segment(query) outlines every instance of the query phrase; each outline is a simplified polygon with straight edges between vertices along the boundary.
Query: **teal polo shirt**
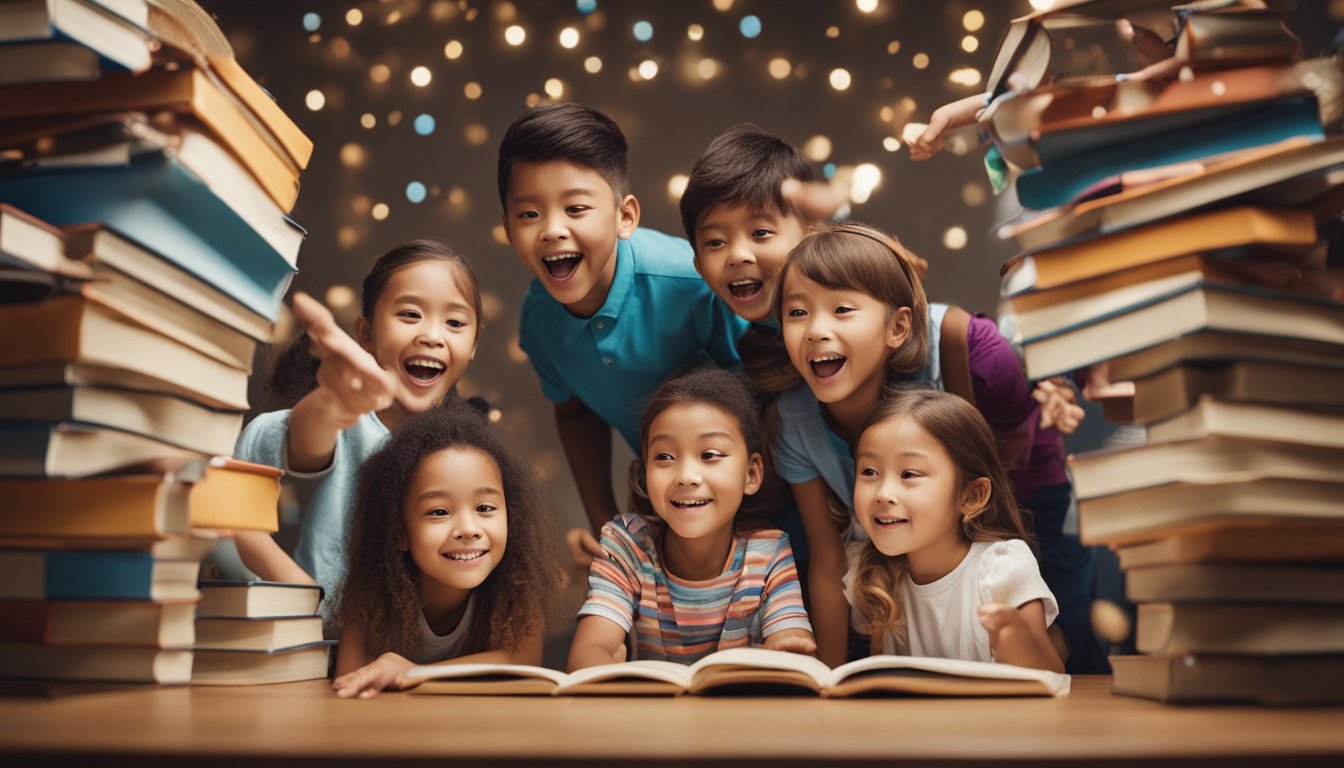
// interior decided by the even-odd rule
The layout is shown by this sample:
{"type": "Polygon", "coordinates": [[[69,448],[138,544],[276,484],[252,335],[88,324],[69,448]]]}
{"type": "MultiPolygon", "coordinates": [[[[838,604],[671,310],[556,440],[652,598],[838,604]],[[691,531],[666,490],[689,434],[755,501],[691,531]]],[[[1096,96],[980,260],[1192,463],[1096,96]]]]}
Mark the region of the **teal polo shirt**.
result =
{"type": "Polygon", "coordinates": [[[712,362],[725,367],[740,367],[736,344],[748,325],[723,305],[693,268],[693,251],[685,240],[647,229],[637,229],[628,239],[618,241],[614,279],[603,306],[590,318],[575,317],[534,278],[522,302],[519,340],[538,376],[547,399],[558,404],[577,398],[623,436],[632,449],[637,451],[641,409],[662,381],[671,374],[698,363],[712,362]]]}

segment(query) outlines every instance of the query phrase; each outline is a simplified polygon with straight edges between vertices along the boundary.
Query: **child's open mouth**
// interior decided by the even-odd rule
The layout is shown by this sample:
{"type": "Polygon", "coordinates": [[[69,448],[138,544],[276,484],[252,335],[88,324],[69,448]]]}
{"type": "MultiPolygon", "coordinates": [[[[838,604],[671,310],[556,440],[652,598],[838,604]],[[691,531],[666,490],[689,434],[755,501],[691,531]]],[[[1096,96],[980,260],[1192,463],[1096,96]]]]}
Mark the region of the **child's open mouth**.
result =
{"type": "Polygon", "coordinates": [[[745,303],[755,299],[762,291],[764,284],[762,281],[753,279],[741,279],[730,282],[728,286],[731,295],[737,300],[745,303]]]}
{"type": "Polygon", "coordinates": [[[485,556],[489,550],[474,550],[472,551],[456,551],[444,553],[445,558],[455,562],[468,563],[478,560],[485,556]]]}
{"type": "Polygon", "coordinates": [[[809,360],[809,363],[815,376],[819,379],[825,379],[835,375],[843,368],[847,359],[845,356],[834,354],[829,354],[816,357],[809,360]]]}
{"type": "Polygon", "coordinates": [[[560,280],[568,278],[578,267],[583,257],[580,253],[562,253],[543,257],[543,264],[549,275],[553,278],[560,280]]]}
{"type": "Polygon", "coordinates": [[[910,521],[906,518],[886,517],[878,517],[873,519],[876,525],[884,527],[896,526],[899,525],[906,524],[910,521]]]}
{"type": "Polygon", "coordinates": [[[684,509],[696,508],[705,506],[713,500],[706,498],[699,499],[674,499],[670,501],[671,505],[677,508],[684,509]]]}
{"type": "Polygon", "coordinates": [[[442,362],[428,358],[418,357],[407,360],[404,364],[404,369],[411,378],[418,382],[427,384],[436,381],[445,372],[445,367],[442,362]]]}

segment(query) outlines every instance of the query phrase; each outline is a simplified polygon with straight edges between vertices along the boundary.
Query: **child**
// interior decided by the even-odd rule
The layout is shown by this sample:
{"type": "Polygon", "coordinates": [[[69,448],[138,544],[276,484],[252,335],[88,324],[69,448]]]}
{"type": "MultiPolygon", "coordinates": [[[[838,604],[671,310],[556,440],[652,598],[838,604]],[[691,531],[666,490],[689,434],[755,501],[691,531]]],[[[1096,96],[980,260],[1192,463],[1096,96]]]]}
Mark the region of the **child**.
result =
{"type": "Polygon", "coordinates": [[[690,249],[684,241],[638,227],[641,207],[629,190],[626,141],[618,126],[599,111],[574,104],[558,103],[529,109],[509,127],[499,147],[498,180],[505,233],[518,258],[535,276],[521,307],[520,342],[540,379],[545,396],[554,404],[558,432],[592,530],[570,538],[580,564],[602,552],[592,534],[619,512],[610,479],[612,428],[635,449],[639,412],[647,398],[670,373],[708,357],[720,365],[737,366],[736,341],[747,325],[725,310],[693,271],[690,249]]]}
{"type": "Polygon", "coordinates": [[[333,688],[339,696],[368,698],[385,689],[403,689],[415,684],[402,676],[412,666],[443,661],[540,664],[544,608],[556,595],[563,577],[551,545],[555,541],[550,519],[525,464],[509,452],[481,416],[464,403],[454,403],[406,422],[379,453],[367,460],[359,473],[358,495],[347,538],[348,569],[335,614],[341,635],[333,688]]]}
{"type": "Polygon", "coordinates": [[[603,525],[601,544],[606,556],[594,560],[590,573],[588,596],[582,608],[568,663],[570,670],[626,660],[626,639],[631,635],[635,658],[691,663],[716,650],[761,643],[770,648],[811,654],[815,648],[787,536],[780,531],[758,527],[752,496],[760,489],[763,471],[759,414],[748,384],[738,373],[704,367],[669,380],[654,395],[642,416],[640,449],[631,469],[631,505],[640,514],[625,514],[603,525]]]}
{"type": "Polygon", "coordinates": [[[854,511],[868,538],[847,595],[864,621],[859,625],[872,640],[872,652],[998,662],[1063,672],[1063,664],[1046,631],[1059,613],[1053,595],[1041,578],[1017,504],[1013,499],[988,425],[972,405],[955,395],[929,390],[909,390],[883,401],[867,419],[857,445],[854,511]]]}
{"type": "Polygon", "coordinates": [[[278,379],[299,379],[295,395],[301,397],[292,409],[261,414],[242,432],[235,452],[238,458],[279,467],[291,476],[318,478],[292,561],[268,534],[239,533],[235,539],[242,560],[258,577],[272,581],[315,581],[330,592],[340,584],[346,558],[342,551],[358,468],[412,415],[433,409],[450,397],[477,348],[481,296],[476,276],[462,255],[434,240],[412,240],[381,255],[363,282],[361,313],[355,324],[356,341],[341,331],[324,307],[301,293],[294,297],[295,316],[309,331],[280,360],[290,364],[277,369],[278,379]],[[310,355],[303,350],[309,342],[320,363],[313,383],[310,355]]]}
{"type": "Polygon", "coordinates": [[[810,565],[809,593],[821,660],[833,665],[845,661],[848,609],[843,597],[842,576],[851,571],[864,534],[846,511],[832,518],[830,499],[852,499],[854,471],[852,450],[861,426],[893,383],[924,380],[963,397],[977,407],[990,425],[1019,504],[1035,511],[1035,535],[1041,546],[1047,582],[1060,599],[1063,628],[1074,651],[1074,661],[1092,670],[1106,663],[1089,630],[1091,564],[1084,549],[1061,534],[1071,492],[1064,469],[1062,440],[1056,430],[1039,428],[1038,412],[1017,358],[992,321],[943,305],[927,303],[915,264],[904,247],[880,230],[853,223],[820,228],[794,247],[781,272],[776,308],[791,363],[807,385],[782,394],[777,403],[776,471],[792,488],[808,538],[810,565]]]}

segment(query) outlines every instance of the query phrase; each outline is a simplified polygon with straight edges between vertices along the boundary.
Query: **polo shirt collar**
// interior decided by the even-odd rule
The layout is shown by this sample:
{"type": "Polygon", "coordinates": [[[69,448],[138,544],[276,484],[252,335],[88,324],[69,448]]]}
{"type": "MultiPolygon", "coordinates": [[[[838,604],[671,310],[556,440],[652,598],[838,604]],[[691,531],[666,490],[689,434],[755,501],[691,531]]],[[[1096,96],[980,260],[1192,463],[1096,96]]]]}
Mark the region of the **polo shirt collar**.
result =
{"type": "Polygon", "coordinates": [[[588,318],[578,318],[566,311],[566,320],[564,330],[564,345],[571,346],[593,321],[600,319],[610,323],[620,316],[623,304],[630,292],[634,282],[634,261],[632,247],[627,239],[617,239],[617,248],[615,273],[605,301],[598,311],[588,318]]]}

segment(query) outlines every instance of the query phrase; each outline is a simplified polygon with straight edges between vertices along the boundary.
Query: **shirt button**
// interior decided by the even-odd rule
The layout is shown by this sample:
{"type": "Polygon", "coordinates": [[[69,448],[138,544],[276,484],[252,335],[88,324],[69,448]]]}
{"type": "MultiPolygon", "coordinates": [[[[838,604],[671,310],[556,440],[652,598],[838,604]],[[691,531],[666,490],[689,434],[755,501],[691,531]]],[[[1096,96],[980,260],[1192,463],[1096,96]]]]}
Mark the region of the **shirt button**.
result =
{"type": "Polygon", "coordinates": [[[604,364],[608,366],[612,366],[615,362],[613,357],[609,356],[603,358],[604,364]]]}
{"type": "Polygon", "coordinates": [[[606,327],[604,321],[599,320],[594,324],[598,330],[602,330],[606,327]]]}

